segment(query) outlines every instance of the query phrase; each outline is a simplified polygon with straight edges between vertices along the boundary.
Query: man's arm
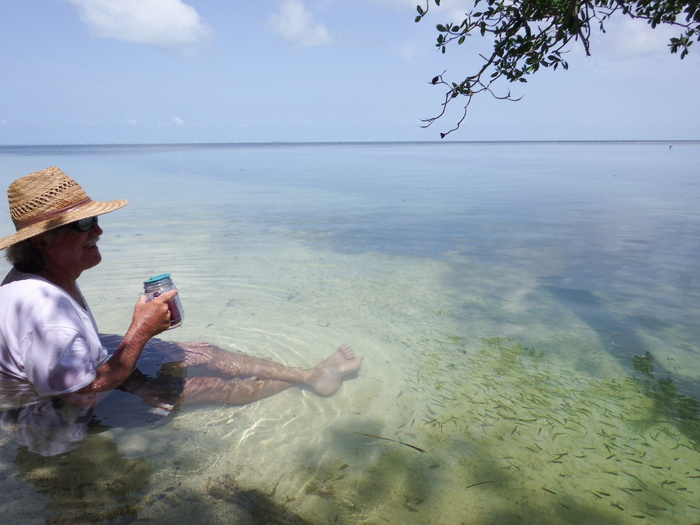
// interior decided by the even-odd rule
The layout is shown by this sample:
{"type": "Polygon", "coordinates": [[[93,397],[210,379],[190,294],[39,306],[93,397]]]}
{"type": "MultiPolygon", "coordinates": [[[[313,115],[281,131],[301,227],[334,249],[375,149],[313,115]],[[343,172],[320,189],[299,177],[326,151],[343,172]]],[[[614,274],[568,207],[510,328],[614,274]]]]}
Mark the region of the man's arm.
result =
{"type": "Polygon", "coordinates": [[[123,383],[133,371],[144,347],[151,338],[170,327],[170,313],[166,303],[177,294],[177,290],[171,290],[148,302],[145,296],[141,295],[135,306],[131,324],[124,337],[109,360],[96,369],[96,377],[90,384],[75,393],[95,393],[114,389],[123,383]]]}

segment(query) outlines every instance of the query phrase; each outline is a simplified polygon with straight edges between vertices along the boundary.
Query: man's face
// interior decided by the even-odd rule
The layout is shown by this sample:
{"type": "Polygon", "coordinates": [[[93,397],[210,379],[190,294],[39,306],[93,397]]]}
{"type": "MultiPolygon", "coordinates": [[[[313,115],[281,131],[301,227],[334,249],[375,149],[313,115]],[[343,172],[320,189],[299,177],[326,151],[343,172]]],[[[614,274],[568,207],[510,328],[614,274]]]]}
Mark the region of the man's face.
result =
{"type": "Polygon", "coordinates": [[[96,243],[103,231],[96,222],[91,229],[81,232],[71,228],[61,228],[57,229],[43,251],[47,264],[76,279],[83,271],[93,267],[101,262],[101,255],[96,243]]]}

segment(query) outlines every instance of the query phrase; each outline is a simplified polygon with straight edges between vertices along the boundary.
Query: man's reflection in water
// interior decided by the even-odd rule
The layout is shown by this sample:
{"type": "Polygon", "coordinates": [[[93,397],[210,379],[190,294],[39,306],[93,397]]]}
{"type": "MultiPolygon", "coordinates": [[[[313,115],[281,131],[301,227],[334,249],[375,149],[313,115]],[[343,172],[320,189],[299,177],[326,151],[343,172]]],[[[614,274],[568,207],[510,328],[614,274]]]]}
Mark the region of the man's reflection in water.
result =
{"type": "MultiPolygon", "coordinates": [[[[178,344],[155,340],[148,345],[143,358],[144,372],[137,369],[119,390],[100,394],[75,394],[59,397],[41,398],[28,383],[5,379],[0,380],[0,428],[18,444],[15,462],[19,470],[18,477],[33,485],[50,499],[45,510],[52,515],[46,523],[55,524],[92,523],[137,514],[140,500],[151,479],[151,465],[142,458],[128,458],[118,452],[117,444],[101,433],[114,426],[150,426],[164,421],[181,400],[185,369],[175,360],[181,353],[178,344]]],[[[111,336],[102,336],[105,346],[110,347],[116,339],[111,336]]]]}
{"type": "Polygon", "coordinates": [[[93,416],[94,407],[78,408],[58,398],[49,398],[38,403],[14,408],[7,409],[0,413],[0,426],[4,432],[10,434],[17,443],[31,452],[44,456],[54,456],[71,451],[85,438],[93,416]]]}

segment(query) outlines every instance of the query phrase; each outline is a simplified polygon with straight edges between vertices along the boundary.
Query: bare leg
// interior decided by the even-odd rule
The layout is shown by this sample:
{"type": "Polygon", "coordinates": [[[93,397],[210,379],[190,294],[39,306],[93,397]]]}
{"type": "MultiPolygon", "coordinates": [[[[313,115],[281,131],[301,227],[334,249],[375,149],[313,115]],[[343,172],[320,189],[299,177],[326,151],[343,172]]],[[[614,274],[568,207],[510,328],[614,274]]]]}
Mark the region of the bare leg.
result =
{"type": "Polygon", "coordinates": [[[320,395],[331,395],[339,389],[345,376],[360,369],[362,364],[362,357],[356,355],[350,345],[342,345],[330,356],[316,367],[309,369],[292,368],[270,361],[246,355],[227,352],[206,343],[180,343],[187,353],[180,366],[201,366],[221,374],[241,378],[234,381],[218,378],[196,377],[187,380],[184,395],[184,403],[222,402],[240,404],[268,397],[299,383],[305,383],[320,395]]]}
{"type": "Polygon", "coordinates": [[[247,378],[239,379],[225,379],[214,377],[194,377],[187,379],[182,397],[182,404],[220,403],[231,404],[247,404],[274,395],[295,385],[295,383],[275,380],[263,380],[247,378]]]}
{"type": "MultiPolygon", "coordinates": [[[[278,379],[277,375],[294,370],[300,373],[301,369],[295,369],[270,361],[243,354],[229,352],[205,342],[185,342],[179,344],[180,348],[185,350],[184,358],[180,361],[168,365],[170,369],[177,368],[201,367],[218,374],[233,377],[257,377],[278,379]]],[[[302,381],[306,378],[296,374],[294,376],[285,378],[297,382],[302,381]]]]}

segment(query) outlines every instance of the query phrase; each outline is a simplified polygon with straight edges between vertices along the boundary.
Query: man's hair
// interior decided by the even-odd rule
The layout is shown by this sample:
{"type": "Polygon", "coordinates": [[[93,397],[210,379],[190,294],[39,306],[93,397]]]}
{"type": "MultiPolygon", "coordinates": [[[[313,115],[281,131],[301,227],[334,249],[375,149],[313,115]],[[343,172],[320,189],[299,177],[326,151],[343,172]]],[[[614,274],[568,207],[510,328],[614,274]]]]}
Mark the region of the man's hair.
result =
{"type": "Polygon", "coordinates": [[[56,235],[56,230],[51,230],[38,236],[18,242],[8,247],[5,254],[6,259],[12,264],[14,268],[22,272],[29,273],[37,273],[43,270],[45,262],[44,257],[41,251],[36,245],[35,239],[41,236],[44,241],[52,241],[56,235]]]}

